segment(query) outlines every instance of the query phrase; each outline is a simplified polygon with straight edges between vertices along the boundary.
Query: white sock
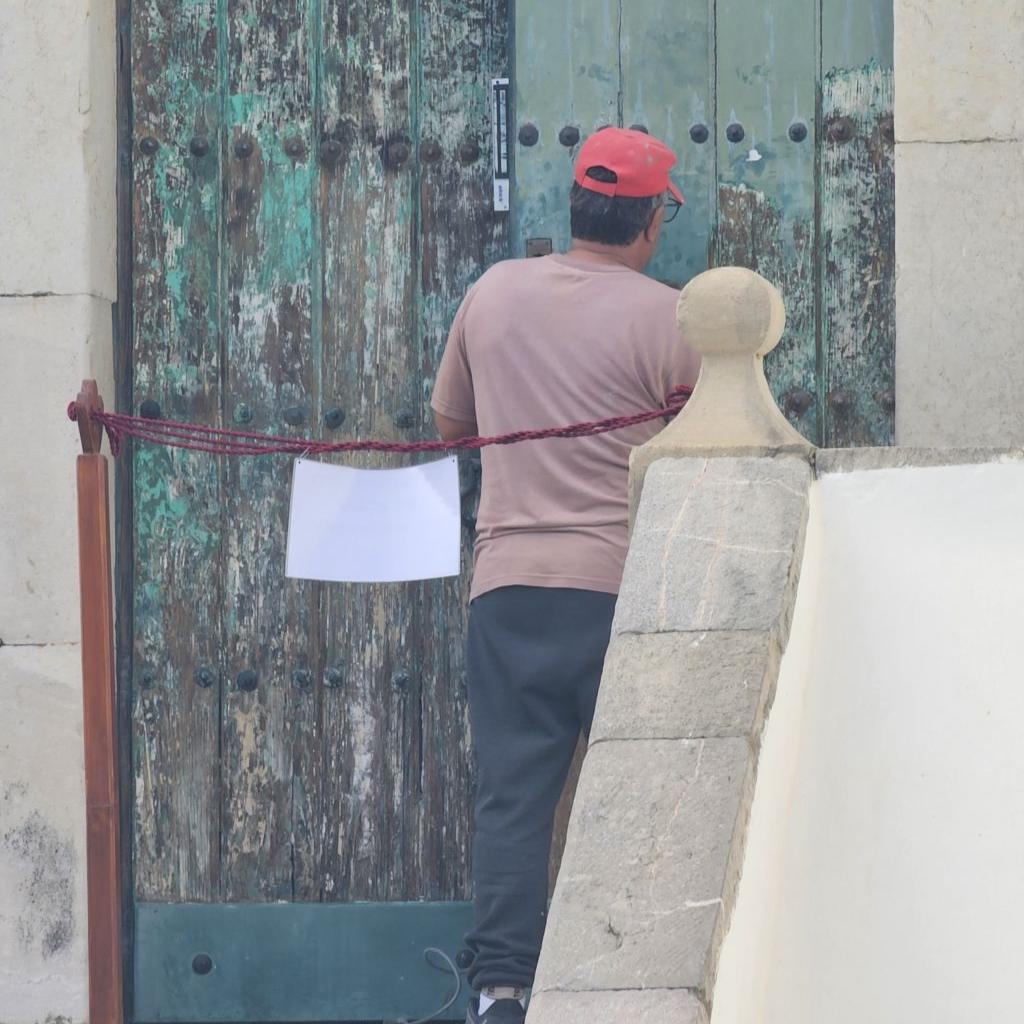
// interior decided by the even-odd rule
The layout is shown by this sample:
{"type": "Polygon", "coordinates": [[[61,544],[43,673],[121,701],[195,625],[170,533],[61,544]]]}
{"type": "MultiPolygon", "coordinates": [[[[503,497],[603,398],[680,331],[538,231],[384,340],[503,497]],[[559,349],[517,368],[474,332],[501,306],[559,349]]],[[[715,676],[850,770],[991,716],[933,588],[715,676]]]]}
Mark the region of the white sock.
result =
{"type": "Polygon", "coordinates": [[[504,999],[516,999],[525,1007],[525,994],[522,988],[510,986],[487,986],[481,990],[479,998],[479,1013],[485,1013],[494,1002],[504,999]]]}

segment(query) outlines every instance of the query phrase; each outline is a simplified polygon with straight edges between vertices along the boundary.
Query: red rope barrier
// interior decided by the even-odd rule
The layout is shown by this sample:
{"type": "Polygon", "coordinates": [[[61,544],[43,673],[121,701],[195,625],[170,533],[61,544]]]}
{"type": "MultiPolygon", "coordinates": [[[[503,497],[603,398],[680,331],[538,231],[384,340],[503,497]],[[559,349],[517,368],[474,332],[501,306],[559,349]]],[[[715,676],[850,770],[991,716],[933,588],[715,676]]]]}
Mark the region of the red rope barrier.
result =
{"type": "MultiPolygon", "coordinates": [[[[519,431],[491,437],[466,437],[452,442],[440,440],[432,441],[392,442],[371,440],[323,441],[255,433],[166,420],[95,411],[90,415],[106,429],[114,456],[118,455],[124,438],[130,437],[156,444],[213,454],[252,456],[272,454],[319,454],[360,451],[411,453],[478,449],[489,446],[513,444],[531,440],[592,436],[678,414],[693,391],[691,387],[681,386],[672,390],[665,407],[628,415],[552,428],[519,431]]],[[[77,402],[71,402],[67,409],[68,419],[77,421],[77,402]]]]}

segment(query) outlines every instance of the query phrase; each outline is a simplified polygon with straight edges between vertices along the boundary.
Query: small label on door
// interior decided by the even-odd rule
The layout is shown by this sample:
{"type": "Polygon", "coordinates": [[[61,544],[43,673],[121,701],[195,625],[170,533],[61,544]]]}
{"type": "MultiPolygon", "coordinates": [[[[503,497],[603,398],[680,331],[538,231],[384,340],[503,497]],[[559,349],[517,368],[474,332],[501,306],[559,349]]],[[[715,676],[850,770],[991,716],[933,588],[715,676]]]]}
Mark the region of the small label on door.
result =
{"type": "Polygon", "coordinates": [[[505,212],[510,209],[510,179],[508,133],[509,78],[497,78],[491,80],[492,110],[492,137],[494,192],[494,211],[505,212]]]}

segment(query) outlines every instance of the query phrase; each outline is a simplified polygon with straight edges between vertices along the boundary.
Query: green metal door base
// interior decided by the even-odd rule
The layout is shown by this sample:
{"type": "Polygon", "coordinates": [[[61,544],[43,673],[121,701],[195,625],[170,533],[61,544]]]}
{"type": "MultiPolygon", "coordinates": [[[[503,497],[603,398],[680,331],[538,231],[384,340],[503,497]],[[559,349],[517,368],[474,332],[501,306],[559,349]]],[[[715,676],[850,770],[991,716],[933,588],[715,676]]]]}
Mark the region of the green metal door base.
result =
{"type": "MultiPolygon", "coordinates": [[[[424,958],[425,947],[437,947],[455,961],[474,918],[471,902],[440,903],[356,903],[136,904],[134,1021],[138,1024],[205,1024],[215,1022],[305,1022],[416,1019],[437,1011],[454,992],[455,982],[450,971],[433,968],[424,958]]],[[[465,991],[441,1020],[463,1020],[470,992],[465,991]]]]}

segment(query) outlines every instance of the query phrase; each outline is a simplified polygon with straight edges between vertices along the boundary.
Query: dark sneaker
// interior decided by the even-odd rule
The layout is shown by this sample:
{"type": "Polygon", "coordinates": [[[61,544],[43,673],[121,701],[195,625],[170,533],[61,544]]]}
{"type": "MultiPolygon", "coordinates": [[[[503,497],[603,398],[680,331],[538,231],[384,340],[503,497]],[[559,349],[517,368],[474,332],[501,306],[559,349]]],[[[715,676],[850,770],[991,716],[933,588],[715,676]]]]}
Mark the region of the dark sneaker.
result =
{"type": "Polygon", "coordinates": [[[500,999],[496,1001],[481,1015],[478,1010],[479,1004],[478,998],[473,998],[467,1011],[466,1024],[525,1024],[526,1011],[518,999],[500,999]]]}

